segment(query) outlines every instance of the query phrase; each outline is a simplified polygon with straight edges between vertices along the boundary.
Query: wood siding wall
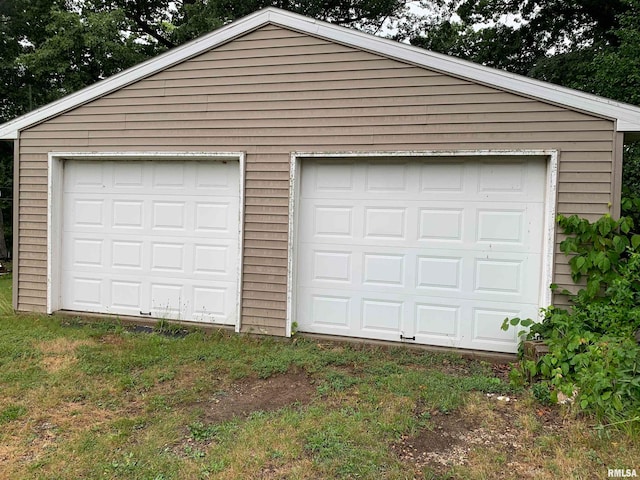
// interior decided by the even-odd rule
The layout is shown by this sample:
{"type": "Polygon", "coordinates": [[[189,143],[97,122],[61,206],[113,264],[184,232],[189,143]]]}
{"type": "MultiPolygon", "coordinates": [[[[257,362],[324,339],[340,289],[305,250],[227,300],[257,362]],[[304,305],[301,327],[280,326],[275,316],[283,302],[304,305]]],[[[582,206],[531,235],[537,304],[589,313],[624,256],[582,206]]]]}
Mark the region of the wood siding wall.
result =
{"type": "MultiPolygon", "coordinates": [[[[247,151],[243,300],[243,329],[275,334],[285,333],[289,166],[291,152],[505,149],[560,149],[558,213],[596,217],[610,211],[614,138],[613,122],[463,80],[278,27],[266,26],[220,47],[27,130],[20,135],[19,200],[18,309],[24,311],[46,311],[47,152],[54,151],[247,151]]],[[[572,284],[564,255],[556,254],[555,282],[567,286],[572,284]]]]}

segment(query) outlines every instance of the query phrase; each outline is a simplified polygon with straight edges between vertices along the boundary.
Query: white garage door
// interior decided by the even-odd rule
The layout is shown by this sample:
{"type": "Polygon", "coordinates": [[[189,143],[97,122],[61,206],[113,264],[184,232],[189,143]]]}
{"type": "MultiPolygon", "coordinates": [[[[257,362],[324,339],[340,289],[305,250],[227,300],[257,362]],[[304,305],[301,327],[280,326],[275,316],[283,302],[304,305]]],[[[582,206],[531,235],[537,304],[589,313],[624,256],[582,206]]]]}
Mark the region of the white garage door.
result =
{"type": "Polygon", "coordinates": [[[296,318],[300,331],[398,341],[406,337],[413,343],[508,352],[516,351],[515,329],[503,332],[500,327],[505,317],[537,317],[542,256],[545,182],[545,164],[541,159],[471,160],[391,162],[302,161],[301,197],[298,221],[296,318]]]}
{"type": "Polygon", "coordinates": [[[237,316],[239,217],[239,170],[237,162],[171,161],[74,161],[66,161],[64,168],[61,305],[63,309],[228,324],[235,324],[237,316]]]}

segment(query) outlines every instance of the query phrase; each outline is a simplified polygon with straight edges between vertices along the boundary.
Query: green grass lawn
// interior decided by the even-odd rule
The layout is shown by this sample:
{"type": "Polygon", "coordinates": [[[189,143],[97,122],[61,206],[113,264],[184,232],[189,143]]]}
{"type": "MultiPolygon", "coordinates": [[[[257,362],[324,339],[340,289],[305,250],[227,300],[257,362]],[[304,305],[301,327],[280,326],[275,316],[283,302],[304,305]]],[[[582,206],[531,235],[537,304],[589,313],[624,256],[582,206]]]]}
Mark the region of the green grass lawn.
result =
{"type": "MultiPolygon", "coordinates": [[[[163,479],[342,478],[396,479],[421,478],[607,478],[607,468],[635,468],[640,470],[640,447],[632,436],[618,431],[599,431],[590,427],[592,419],[575,419],[566,412],[536,404],[526,392],[513,390],[494,374],[491,365],[458,357],[401,349],[386,349],[297,339],[291,342],[221,333],[208,335],[198,332],[176,337],[155,333],[134,333],[115,323],[88,324],[43,316],[16,316],[5,312],[0,318],[0,478],[76,479],[83,478],[163,479]]],[[[9,297],[5,278],[1,279],[2,301],[9,297]]]]}
{"type": "Polygon", "coordinates": [[[12,297],[11,293],[12,283],[12,279],[11,274],[7,274],[0,277],[0,315],[9,315],[12,311],[12,297]]]}

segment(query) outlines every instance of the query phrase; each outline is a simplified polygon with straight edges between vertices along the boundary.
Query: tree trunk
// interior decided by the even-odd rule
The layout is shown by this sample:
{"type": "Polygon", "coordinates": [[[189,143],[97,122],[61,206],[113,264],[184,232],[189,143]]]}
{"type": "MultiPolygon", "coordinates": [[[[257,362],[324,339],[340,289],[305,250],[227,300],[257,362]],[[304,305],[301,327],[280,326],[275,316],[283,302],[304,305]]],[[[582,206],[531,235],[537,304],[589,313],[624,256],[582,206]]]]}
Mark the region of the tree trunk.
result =
{"type": "Polygon", "coordinates": [[[6,260],[8,257],[8,253],[5,240],[4,224],[2,212],[2,210],[0,207],[0,260],[6,260]]]}

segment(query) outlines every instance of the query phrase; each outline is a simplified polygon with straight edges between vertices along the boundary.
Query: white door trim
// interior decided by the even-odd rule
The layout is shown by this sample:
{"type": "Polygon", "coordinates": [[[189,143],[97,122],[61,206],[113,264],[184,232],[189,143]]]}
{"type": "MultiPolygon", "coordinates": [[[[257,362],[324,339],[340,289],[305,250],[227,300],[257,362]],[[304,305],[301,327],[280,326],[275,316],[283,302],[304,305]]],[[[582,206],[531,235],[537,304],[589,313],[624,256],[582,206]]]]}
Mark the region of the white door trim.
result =
{"type": "Polygon", "coordinates": [[[239,167],[239,193],[238,244],[237,275],[237,297],[236,301],[237,317],[234,331],[239,332],[241,325],[243,245],[244,217],[244,193],[245,161],[246,154],[242,152],[48,152],[48,168],[49,174],[47,196],[48,201],[47,222],[47,313],[51,314],[61,308],[62,233],[62,206],[64,170],[64,161],[72,159],[103,160],[107,161],[130,160],[157,160],[162,161],[181,160],[238,161],[239,167]]]}
{"type": "Polygon", "coordinates": [[[368,152],[292,152],[290,163],[288,243],[287,301],[286,318],[286,336],[291,337],[293,326],[293,316],[296,311],[296,296],[295,292],[297,264],[298,213],[297,202],[300,192],[300,183],[299,179],[300,163],[304,158],[342,158],[359,159],[393,157],[467,157],[512,156],[547,157],[544,218],[543,259],[540,279],[539,294],[539,308],[547,307],[551,302],[552,294],[550,288],[553,278],[554,248],[556,231],[555,226],[557,198],[557,184],[559,151],[552,149],[522,149],[520,150],[461,150],[439,151],[430,150],[420,151],[368,152]]]}

